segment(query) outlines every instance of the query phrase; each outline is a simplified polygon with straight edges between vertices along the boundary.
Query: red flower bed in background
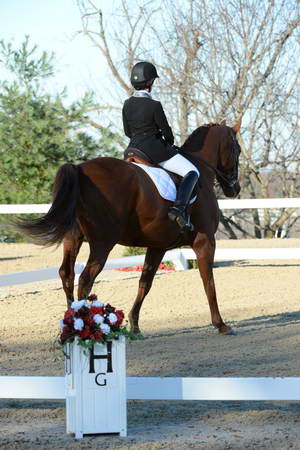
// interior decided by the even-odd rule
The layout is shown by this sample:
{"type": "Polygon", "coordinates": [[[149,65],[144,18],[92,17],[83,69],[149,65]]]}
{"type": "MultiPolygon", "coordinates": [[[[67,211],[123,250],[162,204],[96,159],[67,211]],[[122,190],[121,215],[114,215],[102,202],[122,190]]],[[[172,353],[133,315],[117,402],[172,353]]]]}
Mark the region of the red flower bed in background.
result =
{"type": "MultiPolygon", "coordinates": [[[[118,268],[115,270],[127,272],[132,271],[142,271],[143,267],[143,265],[138,265],[136,266],[120,268],[118,268]]],[[[175,271],[175,268],[173,267],[168,266],[164,264],[160,264],[158,270],[175,271]]]]}

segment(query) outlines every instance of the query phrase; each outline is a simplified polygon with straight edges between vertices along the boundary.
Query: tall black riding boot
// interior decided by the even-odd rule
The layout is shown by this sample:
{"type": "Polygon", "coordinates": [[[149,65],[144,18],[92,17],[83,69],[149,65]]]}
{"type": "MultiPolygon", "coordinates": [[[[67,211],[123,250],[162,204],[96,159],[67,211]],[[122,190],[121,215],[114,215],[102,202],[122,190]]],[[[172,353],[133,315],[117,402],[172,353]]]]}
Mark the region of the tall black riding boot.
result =
{"type": "Polygon", "coordinates": [[[198,180],[198,174],[194,171],[190,171],[184,176],[178,189],[176,199],[173,206],[169,208],[168,216],[172,221],[176,221],[181,229],[182,230],[193,230],[193,226],[187,213],[187,207],[191,198],[192,193],[195,186],[198,180]]]}

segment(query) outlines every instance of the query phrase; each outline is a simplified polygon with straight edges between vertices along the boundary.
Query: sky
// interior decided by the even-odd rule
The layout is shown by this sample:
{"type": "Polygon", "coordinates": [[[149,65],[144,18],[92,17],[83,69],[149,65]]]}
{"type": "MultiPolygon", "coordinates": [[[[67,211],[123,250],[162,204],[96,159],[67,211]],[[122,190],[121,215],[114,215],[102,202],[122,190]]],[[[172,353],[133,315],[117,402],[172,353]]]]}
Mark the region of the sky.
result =
{"type": "MultiPolygon", "coordinates": [[[[86,91],[90,88],[94,89],[101,88],[103,81],[107,75],[107,69],[99,51],[93,47],[88,38],[77,33],[81,28],[80,14],[75,0],[0,0],[0,39],[11,41],[17,47],[23,42],[25,35],[30,35],[32,44],[37,44],[41,51],[46,50],[55,53],[55,64],[56,74],[49,87],[50,91],[57,92],[67,86],[70,100],[76,100],[86,91]]],[[[0,67],[0,80],[3,74],[0,67]]],[[[101,0],[101,3],[105,4],[106,0],[101,0]]]]}

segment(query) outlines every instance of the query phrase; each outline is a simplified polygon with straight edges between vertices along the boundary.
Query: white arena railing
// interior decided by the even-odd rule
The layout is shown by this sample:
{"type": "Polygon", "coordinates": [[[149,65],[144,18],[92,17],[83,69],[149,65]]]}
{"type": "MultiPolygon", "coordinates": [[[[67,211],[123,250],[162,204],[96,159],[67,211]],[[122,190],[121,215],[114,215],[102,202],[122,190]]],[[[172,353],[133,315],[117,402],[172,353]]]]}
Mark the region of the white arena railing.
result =
{"type": "MultiPolygon", "coordinates": [[[[250,401],[291,401],[300,400],[300,378],[296,377],[273,378],[269,377],[247,377],[243,378],[203,377],[196,378],[166,377],[126,377],[127,400],[189,400],[250,401]]],[[[24,376],[0,376],[0,399],[42,399],[53,400],[66,398],[65,385],[65,378],[57,376],[24,376]]]]}
{"type": "MultiPolygon", "coordinates": [[[[217,249],[215,255],[215,262],[220,261],[255,260],[275,260],[280,259],[289,260],[300,259],[300,248],[262,248],[258,249],[252,248],[240,248],[236,249],[217,249]]],[[[4,274],[0,275],[0,286],[10,286],[18,284],[23,284],[42,281],[59,278],[58,271],[58,267],[47,268],[4,274]]],[[[196,255],[192,249],[176,249],[167,251],[162,261],[170,261],[173,263],[175,270],[188,270],[188,260],[196,260],[196,255]]],[[[145,255],[138,255],[128,257],[108,259],[103,270],[111,270],[119,268],[130,267],[144,264],[145,255]]],[[[85,266],[84,262],[79,262],[75,264],[76,283],[80,274],[85,266]]]]}
{"type": "MultiPolygon", "coordinates": [[[[286,208],[300,208],[300,198],[270,198],[268,199],[245,199],[223,200],[219,200],[218,203],[221,210],[236,209],[262,209],[269,208],[267,209],[286,208]]],[[[51,205],[49,204],[42,204],[12,205],[2,204],[0,207],[0,214],[21,214],[42,213],[46,213],[49,209],[51,205]]]]}
{"type": "MultiPolygon", "coordinates": [[[[216,249],[215,261],[257,260],[294,259],[300,259],[300,248],[241,248],[237,249],[216,249]]],[[[219,207],[224,210],[229,209],[250,209],[300,208],[300,198],[275,198],[271,199],[247,199],[225,200],[219,200],[219,207]]],[[[58,267],[48,268],[0,275],[0,286],[4,286],[42,281],[58,278],[58,267]]],[[[172,261],[176,270],[186,270],[188,267],[188,260],[195,260],[196,256],[192,249],[177,249],[166,252],[163,261],[172,261]]],[[[0,205],[0,214],[13,214],[46,213],[49,209],[51,204],[32,204],[30,205],[0,205]]],[[[108,259],[103,270],[110,270],[119,268],[130,267],[143,264],[145,255],[138,255],[129,257],[108,259]]],[[[85,267],[85,263],[81,262],[75,264],[76,280],[85,267]]]]}

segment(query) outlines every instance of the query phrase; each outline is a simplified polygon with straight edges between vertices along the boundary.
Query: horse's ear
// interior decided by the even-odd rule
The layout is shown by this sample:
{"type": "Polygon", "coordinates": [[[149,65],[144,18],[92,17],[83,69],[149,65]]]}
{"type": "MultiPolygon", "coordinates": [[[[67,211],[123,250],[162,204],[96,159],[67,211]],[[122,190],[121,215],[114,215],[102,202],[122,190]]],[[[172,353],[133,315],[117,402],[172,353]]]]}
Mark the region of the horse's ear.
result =
{"type": "Polygon", "coordinates": [[[227,121],[226,120],[222,120],[220,123],[220,125],[226,125],[227,121]]]}
{"type": "Polygon", "coordinates": [[[236,133],[238,133],[239,132],[241,127],[242,119],[239,119],[232,127],[233,131],[236,133]]]}

